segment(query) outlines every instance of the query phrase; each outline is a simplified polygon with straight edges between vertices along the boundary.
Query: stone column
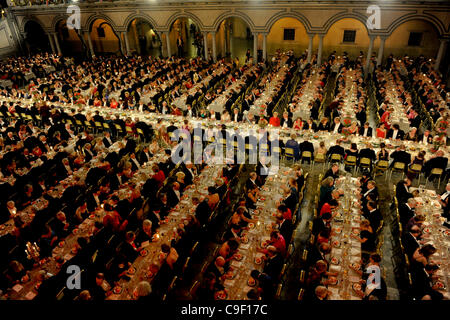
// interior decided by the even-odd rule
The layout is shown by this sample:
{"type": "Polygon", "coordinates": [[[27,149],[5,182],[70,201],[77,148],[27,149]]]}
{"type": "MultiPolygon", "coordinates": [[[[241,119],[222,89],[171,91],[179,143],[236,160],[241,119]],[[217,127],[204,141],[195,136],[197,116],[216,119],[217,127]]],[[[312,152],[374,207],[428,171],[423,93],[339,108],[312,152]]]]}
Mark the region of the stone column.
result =
{"type": "Polygon", "coordinates": [[[129,42],[128,36],[127,32],[124,32],[124,36],[126,51],[126,55],[129,56],[131,55],[130,47],[129,42]]]}
{"type": "Polygon", "coordinates": [[[207,40],[208,36],[208,32],[204,32],[203,34],[204,40],[204,56],[205,60],[208,60],[208,45],[207,40]]]}
{"type": "Polygon", "coordinates": [[[215,62],[217,61],[216,44],[216,32],[211,32],[212,38],[212,51],[213,61],[215,62]]]}
{"type": "Polygon", "coordinates": [[[47,35],[48,35],[49,42],[51,47],[52,53],[54,53],[55,55],[56,51],[55,50],[54,39],[52,35],[53,34],[48,33],[47,35]]]}
{"type": "Polygon", "coordinates": [[[58,55],[62,55],[62,53],[60,47],[58,38],[57,33],[55,33],[53,34],[56,47],[58,55]]]}
{"type": "Polygon", "coordinates": [[[95,53],[93,47],[92,41],[90,36],[90,32],[88,31],[86,31],[85,34],[87,37],[89,49],[91,56],[95,56],[95,53]]]}
{"type": "Polygon", "coordinates": [[[317,59],[317,65],[319,66],[321,65],[322,53],[323,45],[323,41],[324,35],[320,34],[322,35],[319,35],[319,43],[317,59]]]}
{"type": "Polygon", "coordinates": [[[262,58],[265,60],[263,61],[267,60],[267,35],[265,32],[263,35],[263,45],[262,49],[263,51],[262,58]]]}
{"type": "Polygon", "coordinates": [[[167,31],[166,33],[165,31],[166,40],[167,52],[168,58],[170,58],[172,54],[171,55],[170,41],[169,34],[171,34],[167,31]]]}
{"type": "Polygon", "coordinates": [[[381,37],[380,35],[380,45],[378,53],[377,62],[377,66],[380,66],[382,62],[384,50],[385,42],[386,41],[386,37],[381,37]]]}
{"type": "Polygon", "coordinates": [[[374,40],[375,40],[375,36],[370,36],[370,41],[367,56],[365,65],[366,75],[369,73],[370,60],[373,48],[374,40]]]}
{"type": "Polygon", "coordinates": [[[256,65],[257,61],[257,57],[258,43],[258,36],[259,34],[257,33],[252,34],[254,35],[254,40],[253,57],[253,61],[256,65]]]}
{"type": "Polygon", "coordinates": [[[446,50],[447,42],[450,40],[446,39],[440,39],[440,45],[437,56],[435,61],[434,68],[435,71],[438,71],[439,69],[442,58],[443,57],[446,50]]]}
{"type": "Polygon", "coordinates": [[[308,34],[309,40],[308,49],[307,62],[310,63],[311,61],[312,56],[313,42],[314,34],[312,35],[308,34]]]}

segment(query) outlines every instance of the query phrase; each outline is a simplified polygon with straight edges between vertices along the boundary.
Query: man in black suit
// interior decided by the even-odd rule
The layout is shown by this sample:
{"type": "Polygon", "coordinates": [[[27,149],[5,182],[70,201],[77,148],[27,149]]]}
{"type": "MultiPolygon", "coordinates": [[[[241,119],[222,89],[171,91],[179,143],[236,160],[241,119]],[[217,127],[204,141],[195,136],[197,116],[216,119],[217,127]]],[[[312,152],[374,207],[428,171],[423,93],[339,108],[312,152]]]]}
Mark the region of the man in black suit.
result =
{"type": "Polygon", "coordinates": [[[179,203],[178,202],[181,200],[182,193],[181,195],[180,185],[177,181],[172,184],[172,188],[169,188],[167,195],[168,203],[171,208],[172,208],[179,203]]]}
{"type": "Polygon", "coordinates": [[[87,143],[84,145],[83,152],[85,156],[85,162],[89,162],[92,158],[96,156],[96,151],[92,149],[92,145],[89,143],[87,143]]]}
{"type": "Polygon", "coordinates": [[[371,199],[376,200],[378,199],[378,192],[375,181],[372,180],[367,183],[367,190],[363,193],[361,193],[361,201],[364,205],[369,201],[368,197],[371,196],[371,199]]]}
{"type": "Polygon", "coordinates": [[[365,137],[372,137],[372,129],[367,121],[362,128],[361,126],[359,130],[359,135],[365,137]]]}
{"type": "Polygon", "coordinates": [[[276,219],[278,228],[280,233],[283,237],[285,239],[286,243],[290,243],[291,238],[293,231],[293,226],[291,220],[284,219],[284,217],[282,213],[277,213],[276,219]]]}
{"type": "Polygon", "coordinates": [[[416,206],[416,202],[414,198],[409,198],[406,203],[399,204],[399,208],[398,209],[400,217],[400,221],[403,227],[407,226],[406,225],[409,221],[415,214],[414,209],[416,206]]]}
{"type": "Polygon", "coordinates": [[[405,164],[405,171],[406,171],[408,166],[411,162],[411,154],[410,154],[404,150],[406,149],[404,145],[402,145],[398,147],[397,148],[390,156],[390,157],[392,160],[390,167],[392,167],[395,162],[400,162],[405,164]]]}
{"type": "Polygon", "coordinates": [[[376,158],[376,154],[371,145],[369,144],[367,147],[367,148],[360,149],[359,154],[358,152],[357,162],[359,166],[360,161],[362,158],[366,158],[370,159],[370,166],[369,170],[371,171],[373,163],[375,162],[376,158]]]}
{"type": "Polygon", "coordinates": [[[231,120],[234,122],[241,122],[242,120],[242,115],[240,113],[238,108],[234,108],[233,110],[233,114],[231,116],[231,120]]]}
{"type": "Polygon", "coordinates": [[[109,131],[104,131],[104,138],[102,140],[103,143],[106,148],[108,148],[114,143],[113,139],[112,139],[109,131]]]}
{"type": "MultiPolygon", "coordinates": [[[[303,152],[307,151],[311,152],[311,157],[313,160],[314,156],[314,147],[312,143],[307,140],[306,140],[299,144],[300,154],[302,157],[303,153],[303,152]]],[[[303,156],[302,158],[302,164],[303,162],[303,156]]],[[[309,164],[309,159],[308,162],[309,164]]]]}
{"type": "Polygon", "coordinates": [[[340,139],[336,140],[336,144],[330,147],[328,151],[327,152],[327,157],[331,157],[332,154],[338,154],[341,156],[341,160],[344,158],[345,152],[344,148],[340,145],[340,139]]]}
{"type": "Polygon", "coordinates": [[[330,132],[335,133],[341,133],[342,131],[343,126],[340,122],[340,118],[339,117],[335,117],[337,118],[334,118],[334,122],[331,127],[330,130],[330,132]]]}
{"type": "Polygon", "coordinates": [[[199,198],[195,196],[192,199],[192,203],[193,207],[196,207],[195,214],[196,217],[202,226],[203,225],[207,223],[209,218],[211,214],[211,210],[208,204],[208,199],[206,198],[202,201],[201,202],[199,198]]]}
{"type": "Polygon", "coordinates": [[[421,142],[425,144],[432,144],[433,142],[433,136],[430,134],[430,130],[425,130],[424,133],[419,135],[418,138],[418,142],[421,142]]]}
{"type": "Polygon", "coordinates": [[[399,140],[403,140],[404,136],[404,131],[400,129],[398,124],[393,124],[392,128],[387,132],[387,134],[386,138],[389,139],[399,140]]]}
{"type": "Polygon", "coordinates": [[[312,235],[313,233],[316,237],[321,231],[326,230],[331,230],[331,224],[332,217],[331,213],[327,212],[325,212],[321,216],[314,219],[313,224],[312,235]]]}
{"type": "Polygon", "coordinates": [[[409,186],[410,188],[412,182],[409,178],[405,178],[397,183],[396,188],[396,197],[399,204],[404,203],[410,198],[413,198],[413,196],[409,191],[409,186]]]}
{"type": "Polygon", "coordinates": [[[369,201],[366,206],[367,206],[367,212],[362,215],[369,221],[373,231],[376,232],[381,223],[382,217],[380,210],[377,207],[375,202],[369,201]]]}
{"type": "Polygon", "coordinates": [[[146,146],[141,152],[139,157],[139,161],[142,165],[143,164],[150,161],[151,160],[153,156],[150,152],[148,146],[146,146]]]}
{"type": "Polygon", "coordinates": [[[133,171],[136,171],[140,169],[142,164],[137,158],[134,152],[133,151],[130,155],[129,163],[130,161],[132,168],[133,171]]]}
{"type": "Polygon", "coordinates": [[[419,242],[419,241],[421,237],[421,231],[419,226],[417,225],[412,225],[411,229],[402,235],[402,243],[404,247],[405,251],[405,252],[408,256],[409,259],[412,259],[412,257],[417,248],[421,246],[419,242]]]}
{"type": "Polygon", "coordinates": [[[439,292],[437,287],[433,286],[433,275],[439,270],[439,266],[435,264],[427,264],[424,268],[420,267],[414,268],[411,273],[412,284],[412,288],[411,290],[414,297],[419,300],[423,299],[425,297],[431,300],[442,300],[443,296],[441,292],[439,292]]]}
{"type": "Polygon", "coordinates": [[[444,172],[446,168],[448,163],[448,158],[444,157],[444,153],[442,150],[438,150],[435,154],[435,156],[424,163],[423,169],[424,173],[427,178],[430,176],[432,169],[437,168],[441,168],[444,172]]]}
{"type": "Polygon", "coordinates": [[[283,266],[283,258],[281,255],[274,246],[268,246],[267,249],[267,258],[263,271],[265,273],[273,279],[278,279],[278,277],[280,273],[283,266]]]}

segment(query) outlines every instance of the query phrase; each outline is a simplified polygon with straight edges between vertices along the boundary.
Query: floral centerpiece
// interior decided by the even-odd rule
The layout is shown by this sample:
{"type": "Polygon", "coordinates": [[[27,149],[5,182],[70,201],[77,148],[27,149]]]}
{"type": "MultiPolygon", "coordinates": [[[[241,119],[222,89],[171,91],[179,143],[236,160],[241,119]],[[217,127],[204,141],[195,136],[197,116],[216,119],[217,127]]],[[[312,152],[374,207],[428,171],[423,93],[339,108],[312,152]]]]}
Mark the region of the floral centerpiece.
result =
{"type": "Polygon", "coordinates": [[[343,126],[342,131],[342,135],[343,135],[346,137],[342,140],[344,141],[348,141],[348,137],[351,133],[350,131],[350,127],[352,123],[352,120],[350,116],[349,115],[345,115],[342,119],[341,123],[343,126]]]}

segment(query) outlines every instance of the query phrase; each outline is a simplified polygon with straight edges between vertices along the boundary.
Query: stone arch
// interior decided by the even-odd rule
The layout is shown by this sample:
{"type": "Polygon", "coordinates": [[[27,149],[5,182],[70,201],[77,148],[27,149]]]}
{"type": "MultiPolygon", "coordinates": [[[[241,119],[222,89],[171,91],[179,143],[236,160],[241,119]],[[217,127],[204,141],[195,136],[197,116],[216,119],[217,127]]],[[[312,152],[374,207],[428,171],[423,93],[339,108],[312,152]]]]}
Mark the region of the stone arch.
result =
{"type": "MultiPolygon", "coordinates": [[[[169,18],[167,23],[166,26],[167,31],[170,31],[170,29],[173,24],[177,19],[182,18],[187,18],[193,20],[193,21],[200,29],[201,31],[204,27],[203,24],[199,18],[195,15],[191,13],[187,12],[180,12],[176,13],[169,18]]],[[[156,28],[155,26],[157,25],[154,25],[155,29],[156,28]]]]}
{"type": "Polygon", "coordinates": [[[128,30],[128,28],[133,21],[133,20],[137,19],[141,19],[146,20],[155,30],[157,25],[157,24],[155,20],[151,17],[146,14],[139,13],[131,13],[126,19],[124,23],[123,28],[126,30],[128,30]]]}
{"type": "Polygon", "coordinates": [[[37,23],[41,26],[44,31],[47,31],[47,29],[44,25],[38,18],[33,15],[34,16],[26,16],[23,20],[20,26],[20,33],[25,33],[25,26],[29,21],[33,21],[37,23]]]}
{"type": "Polygon", "coordinates": [[[409,21],[412,20],[423,20],[428,22],[435,27],[437,32],[438,32],[439,36],[441,36],[446,33],[445,32],[445,27],[440,20],[435,17],[430,15],[416,14],[408,14],[397,19],[392,22],[387,29],[390,36],[394,30],[404,23],[409,21]]]}
{"type": "Polygon", "coordinates": [[[120,29],[109,16],[102,14],[94,14],[90,16],[89,17],[86,22],[84,28],[85,31],[91,31],[91,28],[94,22],[99,19],[105,20],[111,27],[116,34],[121,30],[118,29],[120,29]]]}
{"type": "Polygon", "coordinates": [[[295,12],[282,12],[277,14],[270,18],[265,27],[267,34],[271,29],[276,22],[281,19],[286,18],[292,18],[296,19],[301,22],[304,26],[307,32],[310,32],[311,26],[310,22],[309,21],[306,17],[299,13],[295,12]]]}
{"type": "Polygon", "coordinates": [[[253,22],[249,16],[243,13],[239,12],[231,12],[231,11],[221,15],[217,18],[216,19],[213,25],[214,30],[218,29],[220,25],[225,19],[234,17],[235,18],[239,18],[246,22],[249,27],[251,32],[255,32],[255,26],[253,22]]]}
{"type": "Polygon", "coordinates": [[[58,15],[54,17],[51,23],[51,28],[52,32],[58,31],[56,29],[58,25],[60,22],[68,19],[68,16],[66,15],[58,15]]]}
{"type": "Polygon", "coordinates": [[[328,19],[323,27],[325,33],[327,33],[333,24],[334,24],[340,20],[347,18],[351,18],[360,21],[365,27],[369,35],[371,35],[371,30],[368,29],[366,24],[367,20],[367,16],[364,15],[359,13],[351,12],[346,12],[342,13],[339,13],[335,15],[328,19]]]}

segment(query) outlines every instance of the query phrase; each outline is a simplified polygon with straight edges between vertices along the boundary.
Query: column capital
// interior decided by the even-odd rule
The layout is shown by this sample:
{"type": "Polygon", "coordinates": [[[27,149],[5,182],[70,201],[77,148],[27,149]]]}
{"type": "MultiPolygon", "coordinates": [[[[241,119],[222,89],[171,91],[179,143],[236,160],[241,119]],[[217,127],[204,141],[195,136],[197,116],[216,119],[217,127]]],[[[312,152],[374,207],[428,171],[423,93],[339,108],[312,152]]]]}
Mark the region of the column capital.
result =
{"type": "Polygon", "coordinates": [[[307,33],[307,36],[310,38],[314,38],[316,34],[314,33],[307,33]]]}
{"type": "Polygon", "coordinates": [[[450,41],[450,39],[448,38],[439,38],[439,40],[440,42],[445,44],[446,43],[450,41]]]}
{"type": "Polygon", "coordinates": [[[371,42],[375,41],[375,40],[377,36],[378,35],[370,35],[369,33],[369,37],[370,41],[373,41],[371,42]]]}

